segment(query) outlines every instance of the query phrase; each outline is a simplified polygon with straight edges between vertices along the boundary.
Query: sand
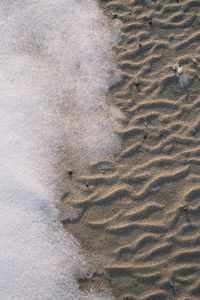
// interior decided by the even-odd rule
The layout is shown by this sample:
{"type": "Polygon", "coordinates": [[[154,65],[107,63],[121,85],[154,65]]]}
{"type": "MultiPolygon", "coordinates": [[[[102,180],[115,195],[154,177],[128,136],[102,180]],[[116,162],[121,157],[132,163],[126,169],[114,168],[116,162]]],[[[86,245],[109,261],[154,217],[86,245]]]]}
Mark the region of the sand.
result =
{"type": "Polygon", "coordinates": [[[121,75],[121,81],[109,90],[108,99],[124,112],[123,126],[118,131],[122,146],[120,151],[111,158],[92,163],[87,174],[79,176],[74,172],[71,181],[79,190],[79,196],[75,197],[69,193],[64,196],[60,204],[61,219],[67,232],[71,232],[80,243],[83,249],[99,259],[106,273],[89,279],[79,278],[80,289],[88,289],[98,286],[97,282],[103,285],[109,285],[116,299],[143,299],[147,300],[178,299],[200,299],[200,203],[200,158],[200,125],[199,120],[200,106],[199,91],[200,53],[199,49],[200,33],[199,21],[200,13],[200,2],[196,0],[167,0],[163,1],[133,0],[109,0],[100,2],[105,14],[122,22],[121,40],[115,50],[117,66],[121,75]],[[189,83],[181,85],[180,78],[173,68],[177,64],[183,67],[183,73],[189,83]],[[67,218],[65,212],[70,208],[75,213],[67,218]]]}

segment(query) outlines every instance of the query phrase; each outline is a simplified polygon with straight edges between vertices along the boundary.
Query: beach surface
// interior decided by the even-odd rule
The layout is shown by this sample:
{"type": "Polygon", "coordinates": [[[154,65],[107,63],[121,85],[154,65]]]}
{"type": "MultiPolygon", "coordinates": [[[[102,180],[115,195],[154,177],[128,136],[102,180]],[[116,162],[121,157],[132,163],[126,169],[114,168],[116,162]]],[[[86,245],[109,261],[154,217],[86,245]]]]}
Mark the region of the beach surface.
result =
{"type": "Polygon", "coordinates": [[[95,160],[84,174],[80,175],[72,169],[68,183],[75,187],[76,193],[66,192],[60,204],[60,217],[66,231],[71,233],[80,243],[82,248],[100,261],[106,274],[96,274],[90,278],[79,278],[80,289],[87,290],[104,286],[111,287],[115,299],[132,300],[156,300],[175,299],[188,300],[200,298],[200,134],[200,77],[200,2],[196,0],[167,0],[163,1],[139,0],[109,0],[100,2],[102,10],[112,20],[121,21],[121,38],[115,49],[116,63],[121,80],[111,86],[107,94],[109,101],[123,113],[121,120],[122,127],[116,131],[121,143],[121,150],[114,152],[111,157],[105,156],[104,160],[95,160]],[[179,70],[177,64],[184,69],[179,70]]]}

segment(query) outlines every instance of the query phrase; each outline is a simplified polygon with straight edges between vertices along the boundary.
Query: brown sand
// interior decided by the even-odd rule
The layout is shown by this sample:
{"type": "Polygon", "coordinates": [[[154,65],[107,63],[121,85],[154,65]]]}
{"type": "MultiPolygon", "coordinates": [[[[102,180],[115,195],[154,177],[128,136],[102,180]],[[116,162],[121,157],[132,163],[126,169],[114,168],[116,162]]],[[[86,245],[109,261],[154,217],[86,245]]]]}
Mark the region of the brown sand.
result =
{"type": "MultiPolygon", "coordinates": [[[[81,190],[81,196],[73,200],[69,195],[64,198],[61,205],[61,215],[69,204],[78,209],[71,219],[63,218],[64,227],[76,237],[84,249],[101,259],[108,277],[101,280],[109,282],[116,299],[143,299],[147,300],[178,299],[200,299],[200,140],[200,47],[200,0],[102,0],[101,5],[107,14],[122,21],[122,39],[116,50],[118,67],[122,76],[121,83],[113,87],[110,93],[112,100],[125,113],[124,126],[119,132],[122,142],[122,151],[111,161],[98,162],[92,166],[90,172],[80,178],[72,177],[81,190]],[[184,71],[189,80],[189,86],[183,90],[172,67],[178,63],[184,67],[184,71]]],[[[78,279],[82,288],[89,284],[89,279],[78,279]]],[[[96,282],[94,277],[91,281],[96,282]]]]}

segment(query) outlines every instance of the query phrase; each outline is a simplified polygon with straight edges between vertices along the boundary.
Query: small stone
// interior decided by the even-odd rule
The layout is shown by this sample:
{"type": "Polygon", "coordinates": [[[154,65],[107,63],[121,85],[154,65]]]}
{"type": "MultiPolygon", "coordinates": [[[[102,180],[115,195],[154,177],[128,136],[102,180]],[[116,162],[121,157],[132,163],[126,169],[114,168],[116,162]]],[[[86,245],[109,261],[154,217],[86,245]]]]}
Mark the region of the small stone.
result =
{"type": "Polygon", "coordinates": [[[178,65],[177,68],[177,73],[179,74],[183,74],[183,67],[178,65]]]}
{"type": "Polygon", "coordinates": [[[177,64],[173,66],[173,70],[176,74],[177,71],[178,74],[182,74],[183,72],[183,67],[178,65],[179,64],[177,64]]]}

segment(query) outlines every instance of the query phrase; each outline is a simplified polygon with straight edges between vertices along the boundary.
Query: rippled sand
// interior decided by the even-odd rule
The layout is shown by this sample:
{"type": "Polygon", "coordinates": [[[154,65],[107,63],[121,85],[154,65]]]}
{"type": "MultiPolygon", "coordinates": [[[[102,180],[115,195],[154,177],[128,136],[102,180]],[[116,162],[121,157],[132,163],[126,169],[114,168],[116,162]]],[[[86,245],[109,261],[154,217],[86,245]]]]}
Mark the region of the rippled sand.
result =
{"type": "Polygon", "coordinates": [[[200,107],[200,86],[199,82],[200,62],[200,53],[199,49],[200,33],[199,21],[200,13],[200,2],[196,0],[168,0],[164,1],[120,0],[101,1],[102,7],[107,15],[122,22],[122,38],[116,49],[117,65],[121,74],[121,82],[112,87],[108,95],[112,102],[124,112],[123,127],[117,131],[123,145],[121,151],[111,159],[92,164],[88,173],[83,176],[77,176],[75,172],[70,181],[77,186],[81,194],[77,197],[67,194],[61,201],[61,218],[66,230],[72,232],[84,248],[101,260],[107,275],[98,279],[94,277],[89,280],[83,278],[79,280],[80,288],[88,289],[98,283],[110,285],[116,298],[125,300],[132,299],[158,300],[167,299],[199,299],[200,295],[200,179],[200,125],[199,121],[200,107]],[[177,64],[182,67],[189,84],[182,88],[178,77],[172,67],[177,64]],[[73,214],[66,216],[70,206],[73,214]]]}

